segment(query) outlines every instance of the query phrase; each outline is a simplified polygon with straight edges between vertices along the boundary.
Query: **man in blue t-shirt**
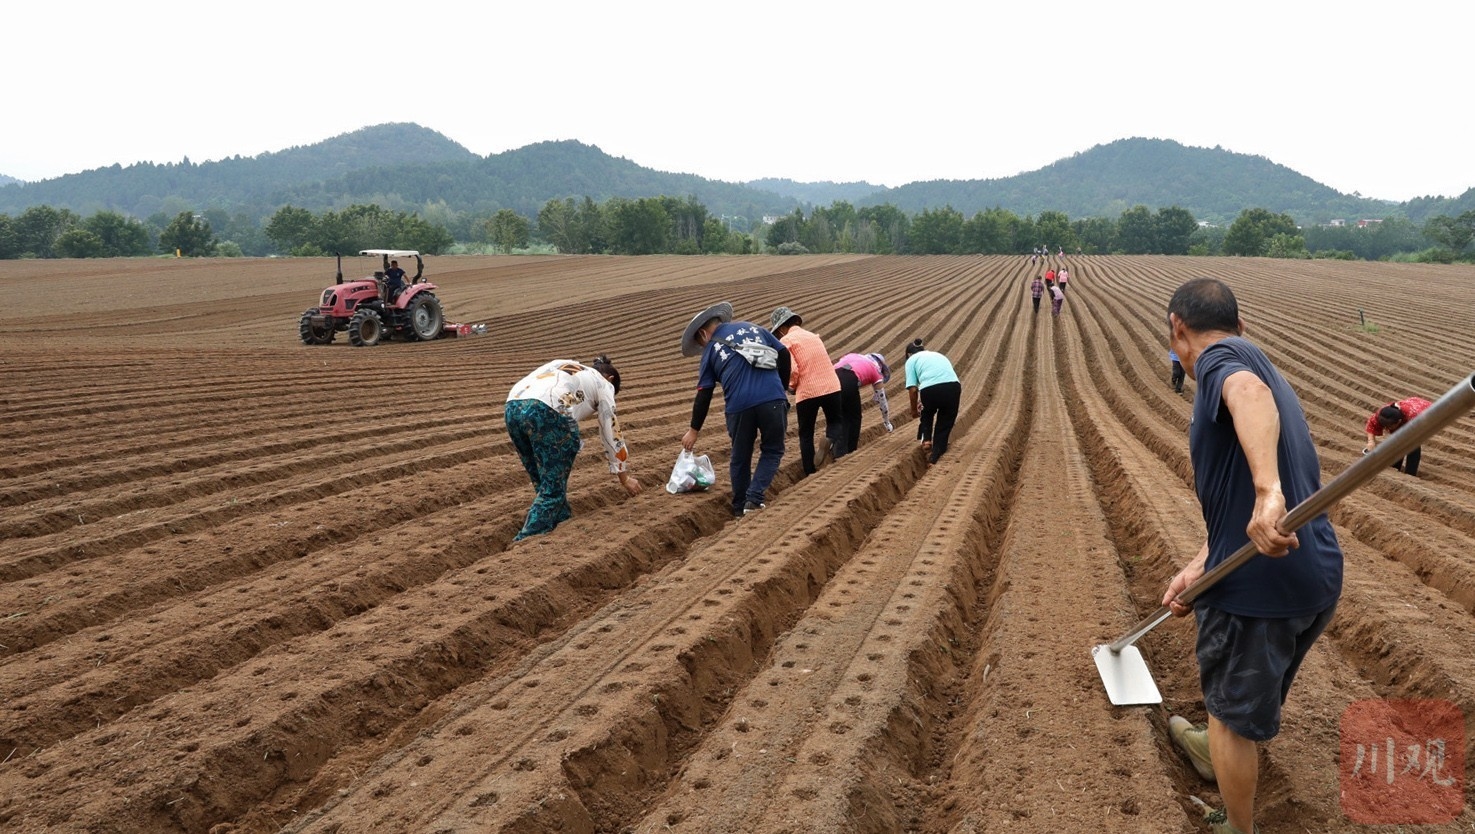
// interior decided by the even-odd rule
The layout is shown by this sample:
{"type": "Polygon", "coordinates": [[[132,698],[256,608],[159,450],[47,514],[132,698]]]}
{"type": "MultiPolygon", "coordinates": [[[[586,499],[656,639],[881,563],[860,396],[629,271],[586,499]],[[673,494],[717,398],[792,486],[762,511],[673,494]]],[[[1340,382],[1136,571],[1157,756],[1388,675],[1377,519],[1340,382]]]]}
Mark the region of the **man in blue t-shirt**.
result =
{"type": "Polygon", "coordinates": [[[1258,778],[1258,744],[1279,733],[1282,705],[1306,652],[1330,622],[1342,587],[1342,555],[1328,517],[1323,514],[1289,535],[1278,528],[1288,510],[1320,489],[1320,465],[1299,398],[1261,350],[1243,337],[1237,302],[1226,283],[1202,277],[1183,284],[1169,302],[1170,347],[1178,356],[1188,376],[1198,383],[1188,437],[1196,487],[1207,529],[1207,540],[1193,561],[1172,579],[1162,602],[1180,617],[1194,610],[1198,625],[1197,654],[1208,722],[1206,731],[1175,715],[1169,721],[1170,734],[1205,779],[1217,780],[1226,808],[1210,817],[1214,834],[1253,832],[1254,797],[1258,778]],[[1178,594],[1249,541],[1253,541],[1260,553],[1198,597],[1190,608],[1177,601],[1178,594]]]}
{"type": "Polygon", "coordinates": [[[405,272],[398,264],[398,260],[392,260],[389,267],[384,273],[387,289],[388,301],[392,303],[405,286],[405,272]]]}
{"type": "Polygon", "coordinates": [[[732,511],[736,518],[765,507],[765,493],[776,475],[784,452],[788,406],[786,386],[790,370],[790,355],[786,347],[766,329],[745,321],[734,321],[731,303],[721,302],[694,316],[682,337],[683,356],[701,356],[698,387],[689,428],[682,437],[682,447],[692,451],[708,412],[715,387],[720,383],[724,396],[727,428],[732,442],[730,473],[732,488],[732,511]],[[760,453],[756,470],[751,464],[756,441],[760,453]]]}

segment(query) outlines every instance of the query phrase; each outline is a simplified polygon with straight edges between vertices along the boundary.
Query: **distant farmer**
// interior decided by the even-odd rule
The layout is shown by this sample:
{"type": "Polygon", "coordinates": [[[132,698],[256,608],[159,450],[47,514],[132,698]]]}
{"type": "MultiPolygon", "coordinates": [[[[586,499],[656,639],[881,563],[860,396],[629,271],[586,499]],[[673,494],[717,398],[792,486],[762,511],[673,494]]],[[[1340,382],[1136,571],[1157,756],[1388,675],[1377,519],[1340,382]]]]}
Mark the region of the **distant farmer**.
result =
{"type": "MultiPolygon", "coordinates": [[[[1420,414],[1432,404],[1429,400],[1419,397],[1410,397],[1405,399],[1389,403],[1371,415],[1365,424],[1366,443],[1362,454],[1370,454],[1377,443],[1377,439],[1386,432],[1390,435],[1420,414]]],[[[1393,464],[1393,468],[1416,478],[1421,458],[1421,447],[1416,447],[1393,464]]]]}
{"type": "Polygon", "coordinates": [[[579,421],[591,416],[598,416],[600,438],[612,471],[630,496],[642,492],[641,483],[628,472],[628,451],[617,422],[615,397],[620,388],[620,374],[607,356],[602,355],[588,365],[568,360],[555,360],[536,369],[510,389],[503,416],[511,440],[536,490],[536,497],[515,540],[549,532],[572,515],[566,495],[568,477],[581,446],[579,421]]]}
{"type": "Polygon", "coordinates": [[[1183,366],[1177,353],[1170,348],[1168,354],[1171,367],[1171,373],[1170,382],[1175,393],[1182,393],[1185,375],[1183,366]]]}
{"type": "Polygon", "coordinates": [[[893,429],[885,387],[892,372],[881,353],[860,354],[852,353],[844,356],[834,365],[841,384],[842,414],[847,435],[846,448],[848,452],[857,449],[861,433],[862,419],[861,387],[869,385],[873,392],[873,399],[880,411],[884,430],[890,433],[893,429]]]}
{"type": "Polygon", "coordinates": [[[1046,284],[1052,298],[1051,307],[1052,317],[1058,317],[1063,307],[1065,296],[1058,284],[1047,278],[1046,284]]]}
{"type": "Polygon", "coordinates": [[[731,303],[720,302],[695,315],[686,328],[681,339],[681,353],[688,357],[701,356],[699,377],[690,426],[681,439],[683,449],[693,450],[710,406],[714,388],[720,383],[724,393],[727,430],[732,442],[730,473],[732,488],[732,511],[735,518],[765,508],[764,496],[779,468],[784,451],[788,403],[783,381],[790,376],[790,351],[766,329],[745,321],[734,321],[731,303]],[[756,442],[760,451],[756,469],[751,465],[756,442]]]}
{"type": "Polygon", "coordinates": [[[1056,282],[1063,294],[1068,289],[1069,275],[1069,270],[1063,266],[1056,274],[1056,282]]]}
{"type": "Polygon", "coordinates": [[[950,360],[943,354],[925,348],[919,337],[907,346],[904,370],[912,416],[919,418],[918,437],[922,449],[930,464],[935,464],[947,450],[951,432],[960,408],[961,386],[950,360]]]}
{"type": "Polygon", "coordinates": [[[1294,391],[1262,351],[1243,337],[1237,302],[1226,283],[1202,277],[1181,285],[1168,303],[1169,344],[1197,386],[1188,436],[1196,490],[1207,529],[1207,540],[1192,561],[1172,579],[1161,601],[1178,616],[1195,613],[1198,629],[1196,650],[1208,723],[1206,730],[1176,715],[1169,718],[1170,735],[1203,778],[1216,781],[1226,808],[1207,817],[1214,834],[1252,833],[1259,761],[1257,745],[1278,735],[1283,705],[1304,656],[1332,619],[1342,586],[1343,557],[1328,517],[1322,514],[1291,534],[1280,529],[1289,507],[1303,502],[1320,488],[1320,466],[1301,403],[1294,391]],[[1177,599],[1184,590],[1247,543],[1253,542],[1259,553],[1186,606],[1177,599]]]}
{"type": "Polygon", "coordinates": [[[773,310],[770,321],[770,330],[790,352],[791,368],[786,387],[795,393],[795,404],[802,469],[806,475],[812,474],[829,459],[843,457],[849,450],[842,408],[841,382],[820,336],[802,327],[803,318],[785,305],[773,310]],[[825,435],[817,449],[814,435],[820,410],[825,414],[826,426],[825,435]]]}
{"type": "Polygon", "coordinates": [[[1041,275],[1036,275],[1032,281],[1030,286],[1030,290],[1033,306],[1033,310],[1036,315],[1039,312],[1041,299],[1045,290],[1045,286],[1041,275]]]}
{"type": "Polygon", "coordinates": [[[406,273],[398,264],[398,260],[390,260],[390,266],[384,273],[386,283],[388,300],[392,302],[403,289],[405,285],[404,281],[406,273]]]}

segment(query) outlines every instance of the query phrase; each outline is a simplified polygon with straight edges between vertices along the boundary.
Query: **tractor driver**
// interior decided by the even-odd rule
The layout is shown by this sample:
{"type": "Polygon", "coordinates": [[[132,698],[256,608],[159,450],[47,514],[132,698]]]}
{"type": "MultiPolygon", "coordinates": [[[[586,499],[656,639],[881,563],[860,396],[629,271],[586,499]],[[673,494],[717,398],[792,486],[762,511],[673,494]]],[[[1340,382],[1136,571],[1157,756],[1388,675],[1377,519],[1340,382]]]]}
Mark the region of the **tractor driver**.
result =
{"type": "Polygon", "coordinates": [[[389,269],[384,272],[387,289],[387,299],[392,303],[404,287],[405,271],[399,267],[397,260],[391,260],[389,269]]]}

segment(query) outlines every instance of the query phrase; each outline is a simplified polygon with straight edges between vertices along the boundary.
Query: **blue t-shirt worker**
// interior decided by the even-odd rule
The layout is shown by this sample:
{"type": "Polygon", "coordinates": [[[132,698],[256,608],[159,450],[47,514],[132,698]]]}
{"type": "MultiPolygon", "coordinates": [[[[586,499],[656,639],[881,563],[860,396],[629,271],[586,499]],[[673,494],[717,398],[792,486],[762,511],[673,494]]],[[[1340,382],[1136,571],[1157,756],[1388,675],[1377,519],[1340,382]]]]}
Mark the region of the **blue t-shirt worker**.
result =
{"type": "Polygon", "coordinates": [[[690,426],[682,438],[682,447],[692,451],[708,412],[715,386],[722,385],[727,427],[732,444],[729,472],[732,486],[732,513],[738,518],[766,507],[764,495],[777,473],[784,453],[789,403],[784,385],[790,373],[790,356],[786,347],[766,329],[746,321],[733,321],[732,304],[720,301],[693,317],[683,335],[681,345],[683,356],[701,356],[698,386],[690,426]],[[756,442],[760,456],[756,468],[751,463],[756,442]],[[756,356],[757,365],[747,356],[756,356]]]}
{"type": "Polygon", "coordinates": [[[1198,623],[1197,655],[1208,723],[1203,729],[1176,715],[1169,719],[1170,734],[1205,779],[1216,780],[1226,808],[1208,816],[1214,834],[1252,833],[1259,743],[1273,738],[1280,730],[1281,708],[1304,656],[1331,620],[1341,591],[1344,560],[1328,517],[1324,513],[1290,535],[1278,529],[1288,510],[1320,489],[1320,465],[1299,398],[1261,350],[1243,337],[1237,302],[1227,283],[1202,277],[1181,285],[1168,304],[1171,349],[1177,354],[1188,376],[1197,382],[1189,439],[1196,488],[1207,529],[1207,540],[1193,561],[1172,579],[1162,601],[1179,617],[1193,611],[1198,623]],[[1260,552],[1196,599],[1191,609],[1176,600],[1182,591],[1249,541],[1260,552]]]}
{"type": "Polygon", "coordinates": [[[387,288],[388,299],[392,302],[405,287],[405,272],[399,265],[397,260],[392,260],[388,269],[384,272],[387,288]]]}

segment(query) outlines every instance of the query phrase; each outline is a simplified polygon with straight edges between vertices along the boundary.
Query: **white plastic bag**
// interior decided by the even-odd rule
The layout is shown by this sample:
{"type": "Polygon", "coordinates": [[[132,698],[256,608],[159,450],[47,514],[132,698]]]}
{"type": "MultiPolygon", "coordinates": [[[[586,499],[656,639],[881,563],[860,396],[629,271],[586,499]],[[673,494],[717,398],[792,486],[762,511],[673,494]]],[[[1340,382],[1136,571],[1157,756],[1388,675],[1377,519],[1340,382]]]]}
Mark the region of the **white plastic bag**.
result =
{"type": "Polygon", "coordinates": [[[692,452],[682,449],[666,486],[667,491],[672,494],[708,490],[715,482],[715,471],[707,455],[696,455],[692,452]]]}

